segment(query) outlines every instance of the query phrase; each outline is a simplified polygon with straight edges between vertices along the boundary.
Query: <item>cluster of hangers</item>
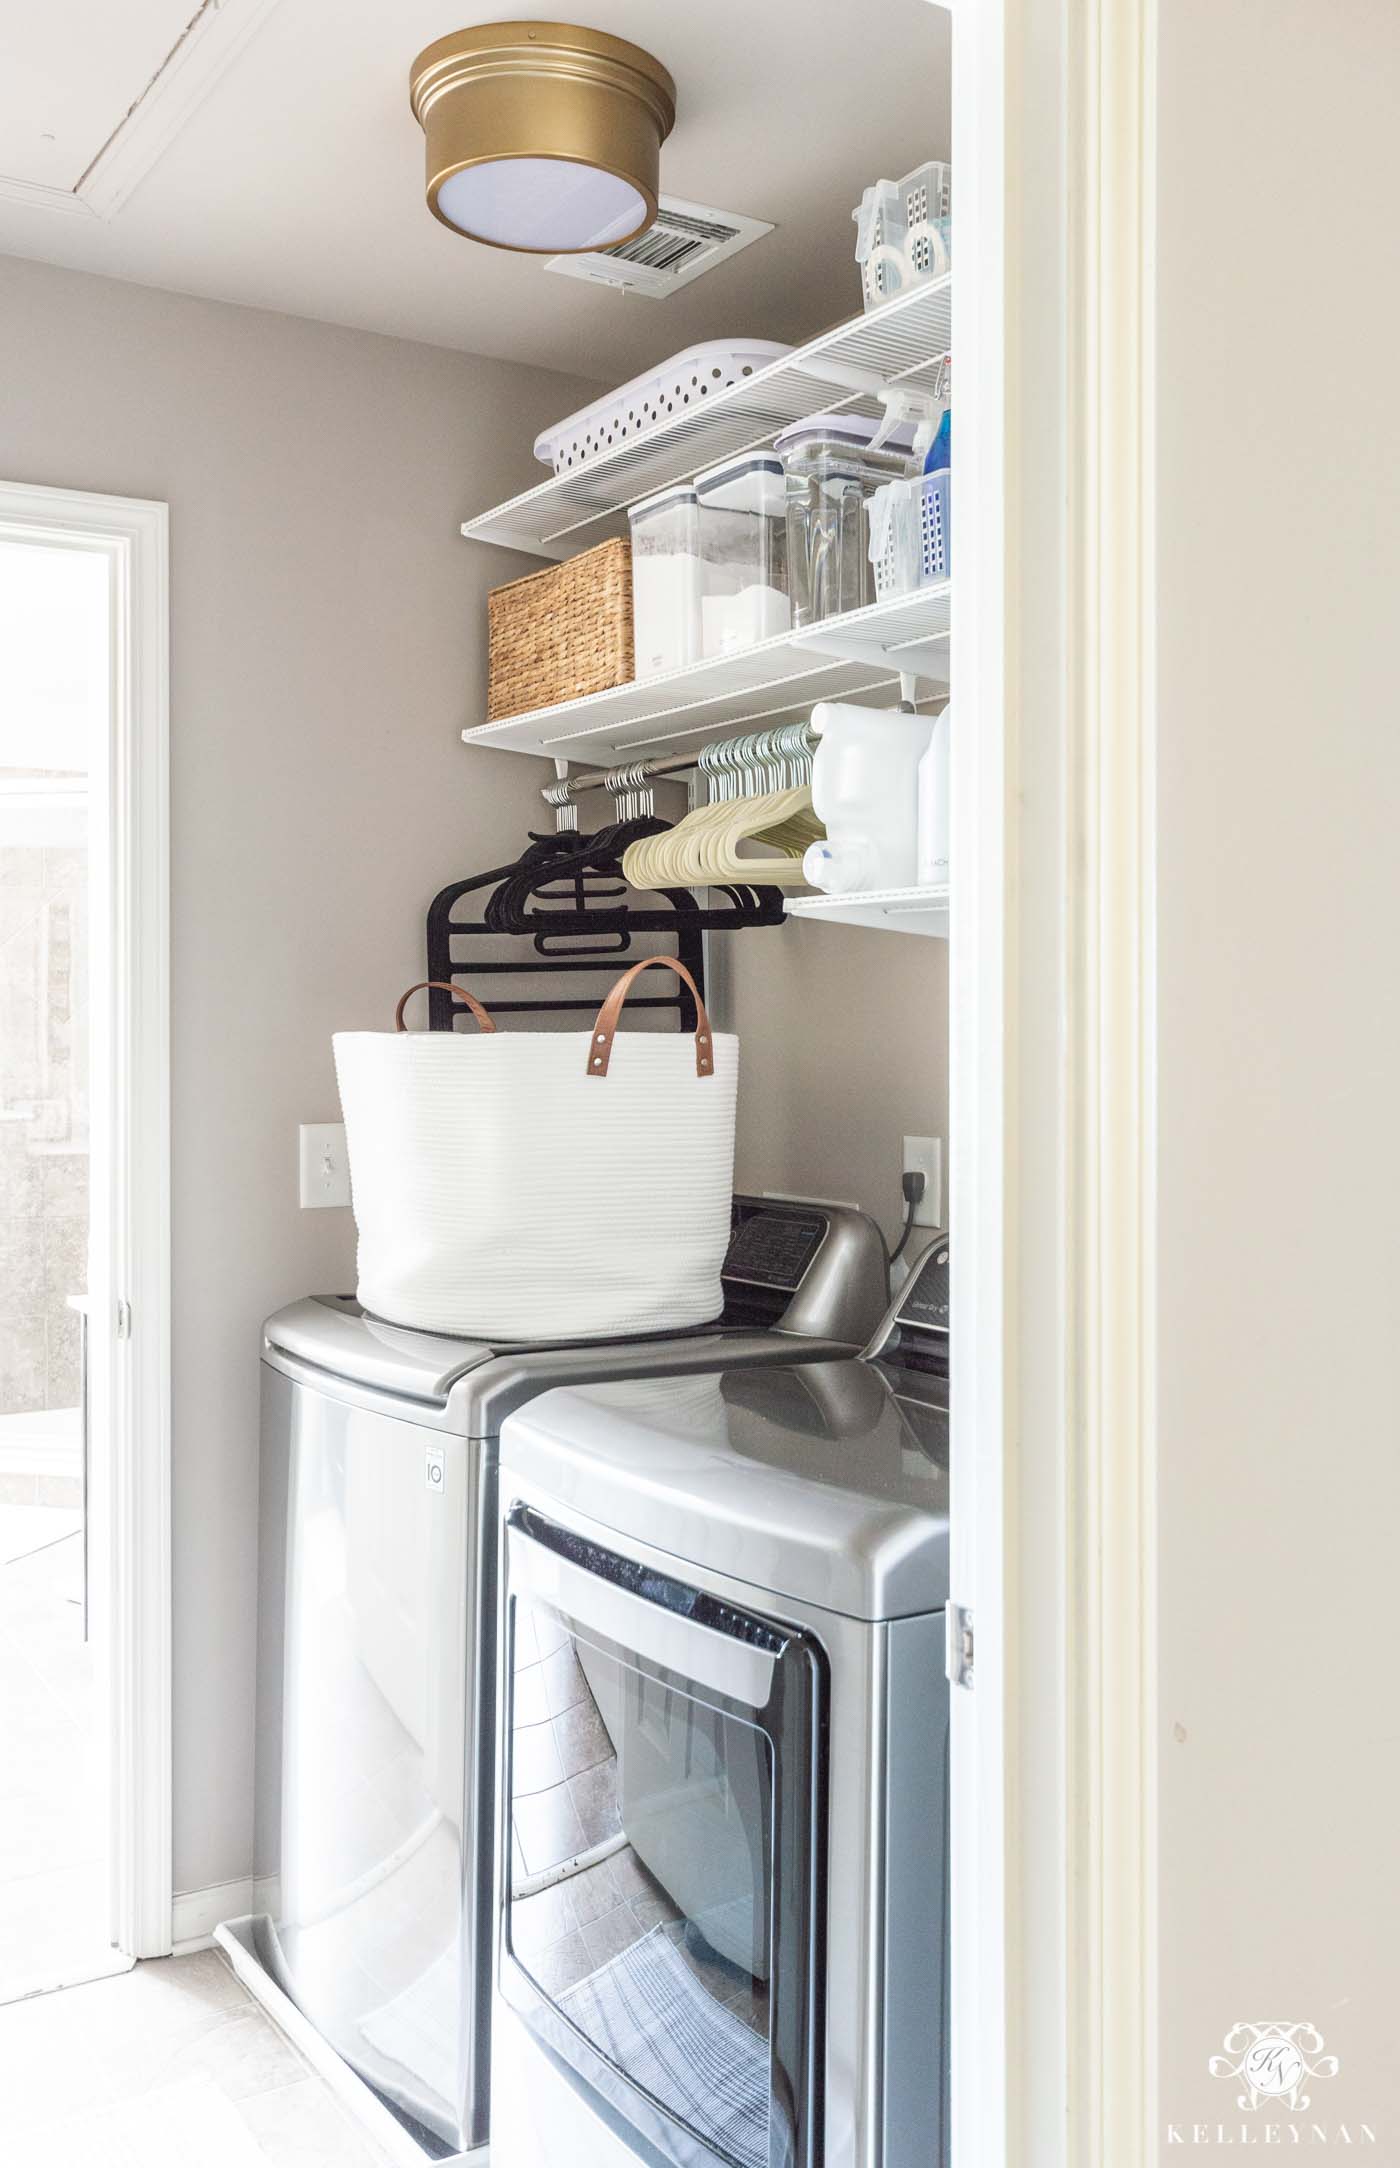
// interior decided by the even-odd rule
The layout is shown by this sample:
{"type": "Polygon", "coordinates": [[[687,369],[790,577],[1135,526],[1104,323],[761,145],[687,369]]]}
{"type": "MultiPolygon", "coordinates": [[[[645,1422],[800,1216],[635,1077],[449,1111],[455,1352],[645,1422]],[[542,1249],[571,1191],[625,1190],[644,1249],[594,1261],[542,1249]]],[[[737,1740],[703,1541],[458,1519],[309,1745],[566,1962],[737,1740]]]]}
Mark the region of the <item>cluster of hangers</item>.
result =
{"type": "Polygon", "coordinates": [[[632,887],[667,889],[740,883],[777,888],[805,886],[801,860],[808,847],[826,834],[813,810],[811,781],[815,740],[806,721],[707,745],[694,759],[707,794],[705,802],[693,807],[676,826],[630,841],[621,858],[623,875],[632,887]]]}

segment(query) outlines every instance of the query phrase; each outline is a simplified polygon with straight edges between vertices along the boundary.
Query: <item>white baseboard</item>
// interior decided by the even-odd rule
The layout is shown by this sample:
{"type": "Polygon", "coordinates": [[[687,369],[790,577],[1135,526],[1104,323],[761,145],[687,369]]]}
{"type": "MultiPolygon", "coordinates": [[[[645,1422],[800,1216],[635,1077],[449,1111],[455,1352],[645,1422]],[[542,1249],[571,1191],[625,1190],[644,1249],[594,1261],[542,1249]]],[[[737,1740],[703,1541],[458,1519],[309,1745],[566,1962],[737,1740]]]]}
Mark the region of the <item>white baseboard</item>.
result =
{"type": "Polygon", "coordinates": [[[252,1877],[231,1880],[205,1889],[175,1894],[172,1910],[172,1954],[183,1955],[212,1946],[214,1929],[224,1921],[244,1917],[252,1909],[253,1891],[252,1877]]]}

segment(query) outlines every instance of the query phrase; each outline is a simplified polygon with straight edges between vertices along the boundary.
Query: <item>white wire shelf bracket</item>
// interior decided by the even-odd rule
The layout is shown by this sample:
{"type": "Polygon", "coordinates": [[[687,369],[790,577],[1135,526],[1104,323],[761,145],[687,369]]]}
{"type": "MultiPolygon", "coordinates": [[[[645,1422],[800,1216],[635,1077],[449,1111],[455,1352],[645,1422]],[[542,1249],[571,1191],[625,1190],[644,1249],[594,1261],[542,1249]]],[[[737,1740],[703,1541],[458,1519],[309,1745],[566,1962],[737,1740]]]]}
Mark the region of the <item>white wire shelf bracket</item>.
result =
{"type": "Polygon", "coordinates": [[[914,933],[947,939],[950,890],[947,886],[908,887],[844,895],[795,896],[787,900],[787,915],[826,922],[914,933]]]}
{"type": "Polygon", "coordinates": [[[463,742],[595,764],[640,756],[693,739],[698,742],[742,728],[765,728],[827,699],[869,699],[883,705],[898,699],[900,675],[911,672],[928,681],[932,691],[947,682],[951,619],[951,584],[944,582],[778,637],[731,655],[710,658],[682,669],[462,731],[463,742]]]}
{"type": "Polygon", "coordinates": [[[687,479],[714,462],[769,443],[784,427],[817,411],[853,410],[879,415],[879,389],[896,383],[932,389],[951,342],[951,278],[950,274],[842,324],[713,396],[697,394],[696,404],[676,410],[642,434],[463,523],[465,537],[559,560],[626,528],[626,508],[658,488],[687,479]]]}

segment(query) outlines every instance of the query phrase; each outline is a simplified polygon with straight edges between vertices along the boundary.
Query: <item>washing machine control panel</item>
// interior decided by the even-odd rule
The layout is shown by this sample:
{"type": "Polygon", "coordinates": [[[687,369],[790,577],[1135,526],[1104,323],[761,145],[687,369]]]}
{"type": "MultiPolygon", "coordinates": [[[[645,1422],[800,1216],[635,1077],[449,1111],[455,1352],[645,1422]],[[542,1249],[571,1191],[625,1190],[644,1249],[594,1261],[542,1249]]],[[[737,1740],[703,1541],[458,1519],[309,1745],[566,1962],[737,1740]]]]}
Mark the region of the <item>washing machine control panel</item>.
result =
{"type": "Polygon", "coordinates": [[[766,1328],[805,1337],[832,1339],[857,1349],[866,1344],[888,1302],[888,1258],[880,1228],[865,1214],[853,1207],[816,1201],[735,1194],[730,1244],[722,1270],[725,1296],[724,1325],[766,1328]]]}
{"type": "Polygon", "coordinates": [[[829,1222],[824,1212],[796,1207],[779,1207],[736,1197],[731,1240],[723,1268],[724,1279],[795,1293],[827,1233],[829,1222]]]}

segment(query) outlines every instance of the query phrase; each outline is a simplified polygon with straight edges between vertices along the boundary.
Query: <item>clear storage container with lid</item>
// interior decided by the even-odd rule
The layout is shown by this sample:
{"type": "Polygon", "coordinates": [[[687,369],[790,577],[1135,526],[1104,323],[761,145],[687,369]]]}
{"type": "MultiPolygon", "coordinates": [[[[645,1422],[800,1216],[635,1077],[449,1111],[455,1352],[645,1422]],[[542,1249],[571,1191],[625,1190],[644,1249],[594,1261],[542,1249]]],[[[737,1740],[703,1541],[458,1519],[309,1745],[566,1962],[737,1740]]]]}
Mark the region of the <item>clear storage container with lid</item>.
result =
{"type": "Polygon", "coordinates": [[[701,517],[696,488],[689,483],[668,488],[630,508],[635,674],[638,680],[691,664],[700,658],[703,573],[700,539],[701,517]]]}
{"type": "Polygon", "coordinates": [[[782,461],[769,451],[731,459],[695,477],[700,509],[700,540],[704,569],[702,604],[702,645],[705,656],[733,653],[790,630],[791,616],[788,590],[785,476],[782,461]]]}
{"type": "Polygon", "coordinates": [[[882,483],[911,476],[918,464],[912,453],[912,431],[905,426],[893,433],[879,449],[871,450],[871,439],[883,425],[856,415],[826,414],[799,423],[779,436],[774,447],[784,465],[789,584],[793,626],[800,627],[864,605],[874,598],[865,523],[865,501],[882,483]]]}

